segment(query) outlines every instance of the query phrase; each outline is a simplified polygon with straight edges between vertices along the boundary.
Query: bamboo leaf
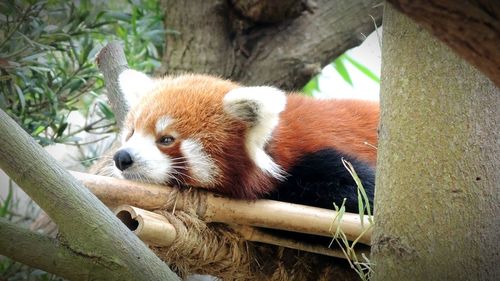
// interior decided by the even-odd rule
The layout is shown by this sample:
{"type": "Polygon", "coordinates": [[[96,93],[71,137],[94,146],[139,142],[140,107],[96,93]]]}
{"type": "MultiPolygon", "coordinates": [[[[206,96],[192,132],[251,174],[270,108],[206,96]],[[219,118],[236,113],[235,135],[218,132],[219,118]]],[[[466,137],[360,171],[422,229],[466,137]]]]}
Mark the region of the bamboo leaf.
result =
{"type": "Polygon", "coordinates": [[[319,91],[319,81],[318,76],[316,76],[307,83],[304,87],[302,91],[304,93],[308,96],[313,96],[313,95],[315,91],[319,91]]]}
{"type": "Polygon", "coordinates": [[[374,82],[379,83],[380,83],[380,79],[379,76],[374,73],[365,66],[360,63],[349,56],[348,55],[344,55],[345,59],[348,61],[355,67],[369,78],[373,80],[374,82]]]}
{"type": "Polygon", "coordinates": [[[344,80],[345,81],[352,86],[353,86],[353,83],[351,78],[345,66],[344,61],[344,55],[343,55],[339,57],[333,62],[334,69],[335,68],[339,74],[344,80]]]}

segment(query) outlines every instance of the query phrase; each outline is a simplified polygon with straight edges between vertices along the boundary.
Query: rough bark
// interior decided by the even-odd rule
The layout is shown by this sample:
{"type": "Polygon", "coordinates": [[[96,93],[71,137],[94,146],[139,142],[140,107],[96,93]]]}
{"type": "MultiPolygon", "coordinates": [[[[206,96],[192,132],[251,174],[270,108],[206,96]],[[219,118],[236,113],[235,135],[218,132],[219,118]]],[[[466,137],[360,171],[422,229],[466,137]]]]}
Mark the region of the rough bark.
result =
{"type": "Polygon", "coordinates": [[[407,15],[444,42],[456,52],[470,63],[475,66],[485,74],[500,87],[500,1],[483,0],[465,1],[441,0],[426,1],[392,0],[387,1],[391,3],[399,10],[407,15]]]}
{"type": "Polygon", "coordinates": [[[299,89],[333,59],[349,49],[361,43],[364,39],[364,35],[374,30],[376,24],[381,24],[382,10],[379,0],[318,0],[315,8],[307,1],[284,1],[283,7],[290,5],[295,8],[300,4],[301,14],[297,17],[297,12],[283,14],[283,10],[276,9],[273,5],[256,6],[266,1],[227,1],[223,0],[189,1],[162,0],[162,5],[165,11],[165,25],[167,29],[177,31],[177,35],[167,35],[162,73],[173,74],[188,72],[207,73],[232,79],[249,85],[266,84],[293,90],[299,89]],[[277,22],[269,23],[260,23],[261,18],[285,18],[277,22]],[[253,16],[249,16],[253,8],[259,11],[253,16]],[[276,10],[282,13],[273,14],[276,10]],[[253,22],[252,17],[258,18],[253,22]]]}
{"type": "Polygon", "coordinates": [[[30,231],[12,223],[2,218],[0,218],[0,248],[0,253],[22,263],[33,267],[52,271],[70,280],[90,280],[91,275],[88,269],[94,267],[94,263],[93,259],[75,252],[61,244],[58,240],[30,231]]]}
{"type": "Polygon", "coordinates": [[[500,272],[498,265],[500,249],[500,200],[498,184],[500,180],[500,129],[500,91],[488,78],[457,56],[448,48],[390,5],[386,5],[384,17],[384,30],[382,60],[381,112],[376,185],[375,219],[376,223],[372,239],[372,260],[375,272],[375,280],[499,280],[500,272]]]}
{"type": "Polygon", "coordinates": [[[129,108],[126,102],[124,95],[122,94],[118,85],[118,80],[119,74],[128,68],[128,65],[123,48],[119,42],[111,42],[102,49],[97,56],[96,60],[99,70],[103,73],[104,79],[106,82],[107,97],[113,111],[118,128],[122,128],[125,119],[129,108]]]}
{"type": "Polygon", "coordinates": [[[307,1],[301,0],[272,1],[266,0],[231,0],[231,2],[236,11],[240,13],[244,17],[254,22],[263,23],[274,23],[282,21],[286,19],[298,17],[307,6],[305,6],[307,1]]]}
{"type": "MultiPolygon", "coordinates": [[[[178,280],[177,276],[113,215],[109,209],[102,203],[87,189],[75,179],[64,169],[4,112],[0,110],[0,167],[59,225],[60,233],[60,242],[72,252],[91,261],[86,264],[74,264],[73,267],[90,266],[85,269],[89,274],[77,280],[178,280]]],[[[42,269],[64,276],[65,271],[58,272],[56,267],[42,269]]],[[[2,254],[5,249],[0,248],[2,254]]]]}

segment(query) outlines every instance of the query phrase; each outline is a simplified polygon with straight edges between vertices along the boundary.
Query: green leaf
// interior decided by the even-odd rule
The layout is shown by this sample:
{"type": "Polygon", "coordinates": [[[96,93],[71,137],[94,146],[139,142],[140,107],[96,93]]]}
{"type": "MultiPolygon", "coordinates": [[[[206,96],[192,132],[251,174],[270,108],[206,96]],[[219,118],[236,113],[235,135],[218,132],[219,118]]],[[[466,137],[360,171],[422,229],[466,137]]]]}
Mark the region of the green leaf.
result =
{"type": "Polygon", "coordinates": [[[117,20],[126,21],[124,22],[129,22],[131,18],[131,15],[128,13],[113,11],[105,13],[108,15],[108,16],[117,20]]]}
{"type": "Polygon", "coordinates": [[[113,120],[114,118],[114,114],[111,110],[108,105],[101,101],[100,100],[97,104],[100,110],[108,120],[113,120]]]}
{"type": "Polygon", "coordinates": [[[32,136],[36,136],[38,135],[46,129],[46,127],[44,126],[38,126],[31,134],[32,136]]]}
{"type": "Polygon", "coordinates": [[[56,133],[56,138],[58,138],[62,136],[64,132],[68,125],[68,123],[63,121],[64,120],[61,120],[61,124],[60,124],[56,133]]]}
{"type": "Polygon", "coordinates": [[[338,238],[342,231],[340,227],[341,227],[341,223],[340,223],[344,214],[345,214],[345,206],[346,198],[344,198],[342,203],[340,207],[335,203],[333,203],[335,211],[337,212],[330,227],[329,231],[332,235],[333,233],[333,238],[336,239],[338,238]],[[337,222],[337,226],[334,230],[332,227],[335,222],[337,222]]]}
{"type": "Polygon", "coordinates": [[[119,26],[116,27],[116,32],[118,36],[122,39],[126,39],[127,37],[127,32],[123,27],[119,26]]]}
{"type": "Polygon", "coordinates": [[[353,86],[353,83],[351,78],[345,66],[344,61],[344,55],[343,55],[339,57],[333,62],[334,69],[335,68],[339,74],[344,80],[345,81],[352,86],[353,86]]]}
{"type": "Polygon", "coordinates": [[[11,204],[13,197],[13,188],[11,184],[9,186],[9,190],[6,199],[2,201],[4,202],[0,202],[0,217],[5,217],[9,212],[11,205],[11,204]]]}
{"type": "Polygon", "coordinates": [[[16,90],[19,100],[21,107],[21,111],[24,112],[26,104],[26,101],[23,93],[19,86],[16,84],[14,84],[14,86],[16,90]]]}
{"type": "Polygon", "coordinates": [[[165,36],[166,32],[163,30],[150,30],[152,31],[147,31],[143,33],[143,38],[148,39],[152,39],[163,38],[165,36]]]}
{"type": "Polygon", "coordinates": [[[46,67],[38,66],[29,66],[30,69],[39,73],[45,73],[50,72],[53,70],[51,69],[46,67]]]}
{"type": "Polygon", "coordinates": [[[134,5],[132,8],[132,17],[131,19],[132,31],[134,35],[137,35],[137,24],[138,10],[134,5]]]}
{"type": "Polygon", "coordinates": [[[348,161],[343,158],[341,160],[344,166],[348,171],[354,180],[357,186],[358,208],[360,219],[362,226],[364,221],[365,211],[367,213],[370,223],[372,223],[371,208],[369,200],[361,181],[361,180],[358,176],[352,164],[348,161]]]}
{"type": "Polygon", "coordinates": [[[79,58],[79,64],[82,65],[88,60],[88,56],[90,52],[93,48],[93,44],[89,36],[85,36],[83,41],[82,43],[83,47],[80,53],[79,58]]]}
{"type": "Polygon", "coordinates": [[[308,96],[313,96],[314,92],[320,90],[319,87],[319,81],[318,76],[316,76],[312,79],[303,87],[302,92],[306,94],[308,96]]]}
{"type": "Polygon", "coordinates": [[[77,80],[73,80],[67,84],[64,88],[66,89],[70,89],[72,93],[73,92],[77,92],[77,91],[85,82],[85,80],[82,81],[82,78],[81,78],[77,80]]]}
{"type": "Polygon", "coordinates": [[[376,82],[376,83],[380,83],[380,79],[379,76],[374,73],[365,66],[360,63],[349,56],[348,55],[344,55],[345,59],[348,61],[355,67],[369,78],[376,82]]]}

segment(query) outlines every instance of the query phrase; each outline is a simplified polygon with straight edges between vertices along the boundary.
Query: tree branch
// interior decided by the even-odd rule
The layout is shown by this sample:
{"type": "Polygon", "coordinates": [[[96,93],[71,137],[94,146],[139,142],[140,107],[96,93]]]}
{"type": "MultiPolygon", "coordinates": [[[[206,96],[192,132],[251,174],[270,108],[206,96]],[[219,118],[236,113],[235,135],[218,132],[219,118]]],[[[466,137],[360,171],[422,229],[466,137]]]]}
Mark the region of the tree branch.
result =
{"type": "Polygon", "coordinates": [[[248,59],[240,59],[241,65],[236,75],[237,80],[249,84],[264,84],[277,85],[285,89],[294,90],[302,88],[313,76],[320,72],[322,67],[328,64],[334,59],[349,49],[362,43],[365,39],[364,34],[368,35],[375,27],[381,23],[382,13],[382,6],[376,7],[381,1],[354,1],[350,0],[338,1],[322,0],[317,3],[318,8],[312,13],[305,13],[290,23],[285,22],[274,28],[263,28],[260,35],[256,33],[246,36],[246,40],[256,42],[248,59]],[[260,38],[253,38],[256,34],[260,38]]]}
{"type": "Polygon", "coordinates": [[[24,264],[47,271],[55,273],[71,280],[90,280],[90,275],[89,268],[94,268],[95,262],[92,257],[79,254],[62,245],[56,240],[40,234],[33,232],[9,222],[5,218],[0,218],[0,248],[0,254],[11,258],[24,264]]]}
{"type": "Polygon", "coordinates": [[[118,128],[122,128],[126,116],[129,109],[124,97],[118,85],[118,80],[119,74],[128,68],[128,64],[120,42],[115,41],[108,44],[98,53],[96,60],[99,70],[103,73],[109,102],[113,111],[118,128]]]}
{"type": "MultiPolygon", "coordinates": [[[[178,280],[177,276],[113,215],[110,210],[87,189],[79,183],[64,169],[4,112],[0,109],[0,167],[58,224],[66,245],[72,251],[81,255],[93,257],[92,267],[86,268],[92,275],[90,279],[115,280],[178,280]]],[[[57,274],[65,272],[56,272],[48,270],[57,274]]]]}
{"type": "MultiPolygon", "coordinates": [[[[275,23],[250,22],[247,12],[241,12],[241,5],[233,6],[229,1],[215,0],[198,2],[196,6],[190,1],[163,0],[162,5],[165,11],[165,26],[178,32],[178,35],[168,35],[166,41],[167,46],[163,59],[163,68],[160,72],[168,74],[176,74],[186,72],[209,73],[252,85],[267,84],[289,89],[299,89],[325,65],[350,48],[360,44],[364,39],[363,34],[368,34],[381,22],[382,9],[380,0],[341,0],[335,1],[317,0],[317,8],[309,7],[295,19],[288,17],[275,23]]],[[[252,6],[244,9],[250,11],[252,6]]],[[[284,2],[292,4],[292,0],[284,2]]],[[[240,3],[244,1],[232,1],[240,3]]]]}
{"type": "Polygon", "coordinates": [[[496,85],[500,87],[500,57],[499,53],[500,39],[500,1],[494,1],[481,0],[471,1],[455,1],[451,0],[429,1],[387,0],[398,10],[402,12],[414,20],[447,45],[471,64],[475,66],[490,78],[496,85]]]}
{"type": "Polygon", "coordinates": [[[304,0],[268,1],[270,0],[230,0],[235,9],[243,16],[254,22],[267,23],[279,22],[288,19],[294,18],[298,16],[306,9],[306,5],[303,4],[304,0]]]}

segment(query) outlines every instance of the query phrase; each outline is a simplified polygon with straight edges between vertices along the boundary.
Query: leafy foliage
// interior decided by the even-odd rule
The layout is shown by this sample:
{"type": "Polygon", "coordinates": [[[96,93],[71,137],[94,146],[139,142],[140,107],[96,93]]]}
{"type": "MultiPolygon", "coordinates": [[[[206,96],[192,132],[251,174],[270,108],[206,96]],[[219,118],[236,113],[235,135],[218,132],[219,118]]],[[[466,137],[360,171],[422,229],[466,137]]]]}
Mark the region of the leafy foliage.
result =
{"type": "Polygon", "coordinates": [[[159,66],[159,57],[163,49],[163,34],[162,19],[158,2],[152,0],[104,3],[98,1],[82,0],[77,4],[73,1],[38,1],[18,0],[0,2],[0,82],[0,107],[12,117],[41,144],[64,143],[76,144],[81,141],[77,135],[83,131],[95,134],[108,133],[114,129],[114,117],[107,105],[97,98],[102,94],[104,88],[101,74],[97,70],[93,59],[100,48],[109,40],[116,39],[124,42],[126,54],[132,67],[149,73],[159,66]],[[83,127],[71,123],[68,118],[75,111],[83,112],[87,120],[83,127]],[[121,11],[107,11],[109,5],[113,4],[121,7],[121,11]],[[129,12],[122,12],[125,5],[129,12]]]}
{"type": "Polygon", "coordinates": [[[303,87],[302,92],[307,95],[309,96],[313,96],[314,92],[320,91],[319,86],[319,77],[318,79],[319,74],[313,78],[303,87]]]}
{"type": "MultiPolygon", "coordinates": [[[[332,65],[346,83],[352,86],[354,85],[349,72],[345,64],[350,64],[356,69],[375,82],[380,84],[380,79],[377,74],[374,73],[369,69],[361,63],[351,57],[345,53],[334,60],[330,65],[332,65]]],[[[318,74],[307,83],[302,90],[306,95],[313,96],[315,92],[320,92],[319,81],[319,76],[322,74],[318,74]]]]}
{"type": "MultiPolygon", "coordinates": [[[[94,58],[98,51],[109,41],[118,40],[124,43],[124,49],[130,66],[144,72],[153,72],[160,64],[160,56],[163,52],[164,32],[162,21],[162,14],[158,0],[119,0],[109,1],[87,0],[74,1],[54,0],[45,1],[31,0],[0,1],[0,108],[5,111],[42,145],[57,143],[76,145],[84,157],[91,158],[100,153],[92,148],[82,149],[85,144],[79,135],[85,132],[95,135],[98,141],[110,135],[114,130],[114,116],[103,98],[104,82],[94,63],[94,58]]],[[[21,264],[0,256],[0,280],[64,280],[53,275],[21,264]]],[[[14,208],[18,202],[10,182],[8,195],[0,200],[0,216],[17,224],[34,217],[16,213],[14,208]]],[[[91,165],[91,161],[84,161],[83,164],[91,165]]]]}
{"type": "Polygon", "coordinates": [[[352,64],[354,67],[360,71],[365,75],[372,80],[377,83],[380,83],[380,78],[374,73],[365,66],[346,54],[345,54],[340,57],[336,60],[344,61],[344,60],[352,64]]]}
{"type": "MultiPolygon", "coordinates": [[[[361,280],[366,281],[371,279],[373,272],[372,264],[367,256],[363,253],[361,253],[360,258],[356,252],[356,246],[359,240],[364,234],[373,229],[374,225],[373,214],[372,216],[369,200],[361,181],[354,169],[351,163],[342,158],[342,162],[344,166],[348,171],[354,180],[357,186],[358,198],[358,213],[360,217],[360,222],[363,227],[364,217],[367,216],[368,226],[367,225],[357,239],[351,242],[348,240],[346,235],[340,227],[340,223],[337,224],[337,229],[330,228],[333,238],[330,244],[330,246],[335,242],[343,252],[351,268],[357,273],[361,280]]],[[[337,213],[333,220],[335,222],[340,222],[345,213],[345,198],[340,207],[333,203],[337,213]]]]}

